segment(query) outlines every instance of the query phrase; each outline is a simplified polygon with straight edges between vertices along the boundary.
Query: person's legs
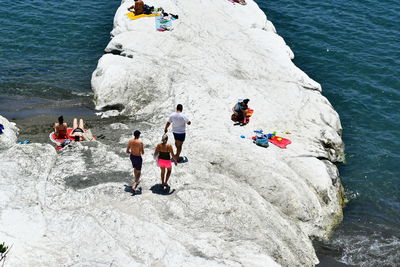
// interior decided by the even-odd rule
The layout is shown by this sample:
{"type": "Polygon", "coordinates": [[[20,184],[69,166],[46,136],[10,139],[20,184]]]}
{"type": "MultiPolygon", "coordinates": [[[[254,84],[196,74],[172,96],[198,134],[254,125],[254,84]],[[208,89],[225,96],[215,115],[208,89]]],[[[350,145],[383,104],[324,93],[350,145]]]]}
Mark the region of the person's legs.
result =
{"type": "Polygon", "coordinates": [[[137,190],[136,189],[140,182],[141,171],[142,163],[142,159],[140,156],[136,156],[130,155],[130,160],[131,158],[132,165],[134,169],[135,182],[133,183],[132,188],[133,190],[137,190]]]}
{"type": "Polygon", "coordinates": [[[179,161],[179,157],[182,150],[182,146],[183,142],[181,141],[176,140],[175,142],[176,150],[177,148],[176,156],[179,161]]]}
{"type": "Polygon", "coordinates": [[[77,118],[74,118],[73,121],[73,129],[76,129],[78,127],[77,118]]]}
{"type": "Polygon", "coordinates": [[[166,176],[165,185],[169,186],[168,185],[168,181],[172,171],[172,170],[171,166],[170,168],[167,168],[167,172],[166,176]]]}
{"type": "Polygon", "coordinates": [[[239,112],[238,113],[238,120],[240,123],[244,123],[245,118],[245,114],[241,111],[239,112]]]}
{"type": "Polygon", "coordinates": [[[79,122],[79,129],[80,127],[83,131],[84,127],[84,124],[83,119],[80,119],[79,122]]]}
{"type": "Polygon", "coordinates": [[[162,186],[164,186],[165,182],[164,183],[165,172],[165,168],[164,167],[160,167],[161,171],[161,178],[162,186]]]}
{"type": "Polygon", "coordinates": [[[135,190],[136,190],[136,189],[140,183],[141,170],[134,169],[135,182],[134,183],[132,186],[132,189],[135,190]]]}
{"type": "Polygon", "coordinates": [[[182,150],[182,146],[184,141],[185,141],[185,133],[173,133],[175,141],[175,145],[177,150],[176,155],[176,156],[179,161],[179,157],[182,150]]]}

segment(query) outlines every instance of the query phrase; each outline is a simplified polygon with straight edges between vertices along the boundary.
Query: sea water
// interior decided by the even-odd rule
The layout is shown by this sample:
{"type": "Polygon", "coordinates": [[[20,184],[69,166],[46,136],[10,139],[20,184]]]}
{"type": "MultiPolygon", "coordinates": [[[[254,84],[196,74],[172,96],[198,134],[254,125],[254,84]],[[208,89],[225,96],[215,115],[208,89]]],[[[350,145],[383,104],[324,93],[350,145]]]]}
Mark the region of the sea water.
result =
{"type": "Polygon", "coordinates": [[[114,0],[84,1],[73,0],[55,1],[34,0],[28,1],[4,1],[0,6],[0,94],[7,95],[16,95],[42,97],[49,99],[70,99],[80,95],[89,95],[90,89],[91,72],[95,69],[97,62],[109,40],[109,33],[112,28],[113,16],[121,1],[114,0]]]}
{"type": "Polygon", "coordinates": [[[294,63],[322,85],[323,93],[330,101],[339,114],[342,122],[346,156],[346,163],[339,166],[340,173],[349,202],[344,211],[344,220],[334,234],[332,240],[325,245],[331,247],[336,254],[336,258],[348,263],[366,266],[400,266],[400,104],[400,2],[391,0],[375,1],[368,0],[358,1],[326,1],[286,0],[274,1],[258,0],[260,7],[266,11],[268,17],[275,25],[279,34],[284,38],[295,54],[294,63]]]}
{"type": "MultiPolygon", "coordinates": [[[[399,6],[398,1],[353,1],[257,0],[258,4],[266,13],[296,55],[294,62],[314,79],[322,84],[324,94],[340,114],[346,148],[346,163],[339,167],[349,203],[345,209],[344,221],[335,232],[331,240],[325,244],[333,250],[337,259],[348,263],[369,266],[400,266],[400,137],[400,98],[399,63],[400,59],[399,6]]],[[[36,111],[44,103],[63,100],[72,101],[83,98],[91,99],[90,83],[91,75],[108,42],[114,14],[121,1],[100,0],[95,2],[72,0],[60,2],[54,1],[34,0],[6,2],[0,6],[0,113],[19,105],[32,105],[36,111]]]]}

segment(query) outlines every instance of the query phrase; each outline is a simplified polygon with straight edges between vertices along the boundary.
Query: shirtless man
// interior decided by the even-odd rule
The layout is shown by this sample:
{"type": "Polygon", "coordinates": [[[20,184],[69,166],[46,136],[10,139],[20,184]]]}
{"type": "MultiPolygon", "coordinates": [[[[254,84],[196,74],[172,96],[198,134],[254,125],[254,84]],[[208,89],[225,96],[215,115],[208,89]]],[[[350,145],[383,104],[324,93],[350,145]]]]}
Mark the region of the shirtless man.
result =
{"type": "Polygon", "coordinates": [[[141,0],[135,0],[135,4],[128,8],[128,11],[132,11],[132,9],[134,9],[134,13],[136,16],[139,15],[143,14],[144,10],[144,2],[141,0]]]}
{"type": "Polygon", "coordinates": [[[134,134],[134,139],[129,140],[128,145],[126,151],[126,153],[130,153],[130,159],[132,163],[134,170],[135,181],[132,186],[132,189],[135,191],[138,186],[140,182],[141,171],[142,165],[142,156],[140,156],[144,154],[144,149],[142,141],[140,140],[139,139],[141,132],[137,130],[135,130],[133,134],[134,134]]]}
{"type": "Polygon", "coordinates": [[[58,119],[58,123],[56,123],[54,124],[54,128],[57,140],[58,139],[63,139],[67,138],[67,123],[64,122],[63,116],[60,116],[58,119]]]}

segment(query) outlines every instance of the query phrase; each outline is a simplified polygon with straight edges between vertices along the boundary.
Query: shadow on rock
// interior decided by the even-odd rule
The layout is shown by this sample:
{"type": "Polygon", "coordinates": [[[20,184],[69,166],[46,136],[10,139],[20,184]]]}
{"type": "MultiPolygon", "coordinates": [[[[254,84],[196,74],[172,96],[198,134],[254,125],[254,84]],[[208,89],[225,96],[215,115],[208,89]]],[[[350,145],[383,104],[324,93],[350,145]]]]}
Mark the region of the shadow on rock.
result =
{"type": "Polygon", "coordinates": [[[126,185],[124,185],[125,189],[124,187],[124,191],[132,194],[132,196],[137,195],[141,195],[142,193],[142,187],[140,187],[135,190],[132,189],[132,186],[126,185]]]}
{"type": "Polygon", "coordinates": [[[171,192],[170,187],[165,187],[165,188],[160,184],[155,184],[149,189],[153,192],[151,193],[162,195],[170,195],[174,193],[175,191],[175,189],[174,188],[171,192]]]}
{"type": "Polygon", "coordinates": [[[107,183],[112,182],[122,182],[127,183],[130,178],[128,177],[126,172],[114,171],[116,172],[105,172],[91,173],[87,173],[84,175],[73,175],[65,178],[65,185],[72,188],[76,190],[78,189],[82,189],[107,183]]]}

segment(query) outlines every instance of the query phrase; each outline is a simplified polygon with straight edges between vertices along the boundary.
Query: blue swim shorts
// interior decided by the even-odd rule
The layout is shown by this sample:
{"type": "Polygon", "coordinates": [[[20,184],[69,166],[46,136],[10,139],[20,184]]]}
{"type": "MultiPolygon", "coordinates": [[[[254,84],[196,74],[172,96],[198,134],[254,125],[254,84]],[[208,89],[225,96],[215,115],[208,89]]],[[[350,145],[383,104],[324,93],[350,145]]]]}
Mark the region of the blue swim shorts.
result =
{"type": "Polygon", "coordinates": [[[175,140],[178,141],[184,142],[185,140],[185,133],[173,133],[174,137],[175,140]]]}
{"type": "Polygon", "coordinates": [[[130,159],[132,163],[133,168],[140,171],[142,167],[142,158],[143,157],[139,156],[130,155],[130,159]]]}

